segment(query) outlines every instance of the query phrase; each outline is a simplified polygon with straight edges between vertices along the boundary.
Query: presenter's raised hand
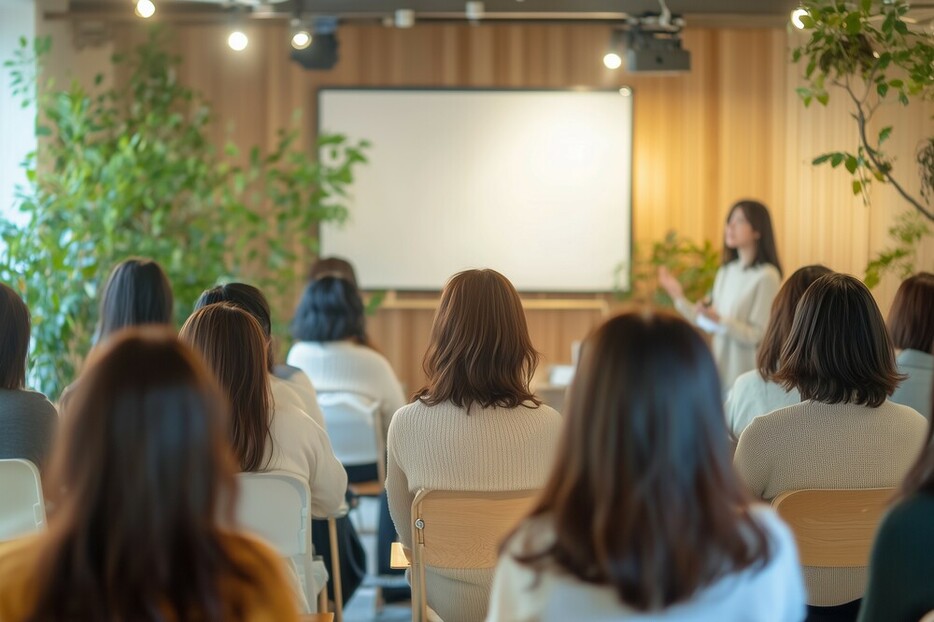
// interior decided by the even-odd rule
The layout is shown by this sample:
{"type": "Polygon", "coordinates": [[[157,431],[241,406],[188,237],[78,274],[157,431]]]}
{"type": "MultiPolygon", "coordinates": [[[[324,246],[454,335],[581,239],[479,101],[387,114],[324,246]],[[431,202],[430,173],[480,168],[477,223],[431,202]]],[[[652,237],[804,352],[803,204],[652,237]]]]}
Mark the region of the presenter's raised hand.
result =
{"type": "Polygon", "coordinates": [[[684,298],[684,291],[682,286],[675,276],[665,267],[661,266],[658,271],[658,278],[659,284],[668,294],[673,300],[684,298]]]}

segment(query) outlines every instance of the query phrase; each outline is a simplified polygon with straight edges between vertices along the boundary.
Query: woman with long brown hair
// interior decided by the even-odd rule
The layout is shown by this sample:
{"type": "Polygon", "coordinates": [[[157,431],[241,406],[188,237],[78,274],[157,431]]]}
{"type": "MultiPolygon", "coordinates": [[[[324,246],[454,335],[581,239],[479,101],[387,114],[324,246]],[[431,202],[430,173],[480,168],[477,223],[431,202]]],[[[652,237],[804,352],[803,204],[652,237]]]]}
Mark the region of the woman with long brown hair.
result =
{"type": "Polygon", "coordinates": [[[180,331],[180,339],[190,345],[202,355],[228,397],[232,406],[231,437],[235,455],[242,471],[285,470],[307,478],[312,495],[311,506],[313,516],[324,517],[337,513],[342,507],[347,484],[346,474],[334,455],[325,431],[306,414],[289,403],[274,404],[269,384],[267,361],[268,345],[262,329],[254,317],[242,309],[227,303],[219,303],[202,307],[190,316],[180,331]]]}
{"type": "Polygon", "coordinates": [[[504,546],[494,585],[488,621],[631,620],[732,620],[796,622],[804,618],[804,592],[795,546],[790,532],[767,506],[754,506],[732,469],[715,362],[701,336],[682,319],[667,313],[635,310],[610,319],[586,340],[570,392],[561,444],[551,475],[534,509],[504,546]]]}
{"type": "MultiPolygon", "coordinates": [[[[934,521],[934,420],[928,424],[927,440],[919,458],[901,485],[899,502],[888,513],[877,532],[872,554],[868,586],[859,615],[859,622],[916,622],[934,610],[934,530],[930,529],[934,521]]],[[[930,399],[934,404],[934,386],[930,399]]]]}
{"type": "MultiPolygon", "coordinates": [[[[540,402],[528,388],[538,360],[528,333],[524,311],[516,290],[504,276],[492,270],[470,270],[454,275],[445,286],[431,332],[430,343],[423,363],[428,382],[416,395],[417,400],[395,413],[389,432],[387,479],[386,483],[392,517],[404,546],[412,545],[411,504],[418,490],[502,491],[540,489],[551,466],[560,427],[560,415],[540,402]]],[[[493,570],[444,570],[426,568],[428,604],[447,622],[475,622],[485,617],[493,570]]]]}
{"type": "Polygon", "coordinates": [[[45,494],[51,511],[48,532],[0,545],[0,621],[13,622],[59,620],[132,621],[199,620],[206,622],[298,620],[296,606],[276,554],[255,539],[230,530],[237,493],[233,462],[226,434],[227,402],[198,357],[167,330],[151,328],[123,332],[94,352],[63,418],[64,428],[47,473],[45,494]]]}

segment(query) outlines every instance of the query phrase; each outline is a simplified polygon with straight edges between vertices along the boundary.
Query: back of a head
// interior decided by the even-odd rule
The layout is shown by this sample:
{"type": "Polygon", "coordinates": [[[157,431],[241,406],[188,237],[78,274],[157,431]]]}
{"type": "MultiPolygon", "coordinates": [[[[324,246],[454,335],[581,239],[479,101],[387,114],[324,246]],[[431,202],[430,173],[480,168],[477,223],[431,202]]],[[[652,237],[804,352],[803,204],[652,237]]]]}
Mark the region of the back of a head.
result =
{"type": "Polygon", "coordinates": [[[697,591],[721,577],[768,560],[769,551],[764,530],[749,514],[749,499],[732,468],[719,379],[713,357],[700,335],[683,320],[669,313],[637,309],[608,320],[585,341],[565,414],[566,423],[554,468],[533,515],[546,515],[557,533],[553,547],[518,558],[535,566],[554,562],[581,580],[614,588],[623,603],[639,610],[657,609],[690,599],[697,591]]]}
{"type": "Polygon", "coordinates": [[[801,268],[794,272],[782,286],[773,302],[769,322],[757,352],[757,367],[760,374],[765,380],[770,380],[773,374],[778,371],[780,364],[780,356],[783,345],[791,329],[797,304],[809,286],[817,279],[832,272],[829,268],[819,265],[810,265],[801,268]]]}
{"type": "Polygon", "coordinates": [[[310,342],[329,342],[347,340],[353,340],[359,343],[366,343],[364,304],[355,286],[347,280],[334,276],[325,276],[309,283],[306,287],[295,313],[292,324],[292,335],[296,340],[310,342]]]}
{"type": "Polygon", "coordinates": [[[895,348],[916,350],[922,352],[930,352],[934,346],[934,294],[934,273],[922,272],[910,277],[902,282],[895,296],[889,315],[888,327],[895,348]]]}
{"type": "Polygon", "coordinates": [[[26,367],[30,337],[30,318],[28,309],[19,294],[7,285],[0,283],[0,389],[15,390],[22,389],[25,385],[26,367]]]}
{"type": "Polygon", "coordinates": [[[343,279],[351,283],[355,289],[358,288],[358,283],[353,265],[345,259],[333,256],[331,257],[322,257],[314,263],[309,273],[309,280],[313,281],[326,276],[332,276],[343,279]]]}
{"type": "Polygon", "coordinates": [[[228,570],[219,538],[218,518],[231,519],[236,493],[232,459],[226,437],[227,402],[195,353],[181,344],[169,329],[153,328],[122,330],[94,353],[62,418],[64,425],[45,480],[47,500],[55,508],[41,559],[41,586],[36,619],[151,619],[152,613],[170,605],[176,611],[201,611],[206,619],[219,620],[218,573],[228,570]]]}
{"type": "Polygon", "coordinates": [[[447,282],[433,323],[429,346],[423,364],[428,383],[415,395],[425,404],[434,405],[447,401],[469,410],[475,402],[484,408],[495,406],[514,408],[522,404],[537,405],[541,402],[530,392],[529,385],[538,362],[538,354],[533,348],[520,298],[510,281],[500,273],[489,269],[459,272],[447,282]]]}
{"type": "Polygon", "coordinates": [[[227,303],[242,309],[254,317],[260,325],[268,342],[267,353],[267,367],[270,372],[274,364],[274,358],[272,337],[271,310],[267,299],[259,289],[247,284],[235,282],[217,286],[203,292],[199,297],[194,306],[195,311],[212,304],[227,303]]]}
{"type": "Polygon", "coordinates": [[[112,270],[105,285],[101,299],[99,323],[96,336],[97,341],[101,341],[117,330],[128,327],[150,324],[171,324],[173,320],[173,295],[167,276],[159,264],[152,260],[139,258],[131,258],[121,262],[112,270]]]}
{"type": "Polygon", "coordinates": [[[894,390],[903,377],[898,374],[892,346],[880,311],[871,293],[864,284],[852,276],[834,273],[818,278],[807,290],[798,303],[791,330],[780,355],[781,367],[774,376],[775,381],[800,392],[802,400],[813,400],[830,404],[850,403],[879,407],[894,390]]]}
{"type": "Polygon", "coordinates": [[[267,341],[257,320],[243,309],[227,303],[219,303],[206,306],[195,311],[184,324],[179,334],[180,339],[200,353],[229,399],[232,411],[230,434],[235,454],[243,471],[258,471],[263,467],[266,448],[270,438],[269,430],[272,404],[267,369],[267,341]]]}

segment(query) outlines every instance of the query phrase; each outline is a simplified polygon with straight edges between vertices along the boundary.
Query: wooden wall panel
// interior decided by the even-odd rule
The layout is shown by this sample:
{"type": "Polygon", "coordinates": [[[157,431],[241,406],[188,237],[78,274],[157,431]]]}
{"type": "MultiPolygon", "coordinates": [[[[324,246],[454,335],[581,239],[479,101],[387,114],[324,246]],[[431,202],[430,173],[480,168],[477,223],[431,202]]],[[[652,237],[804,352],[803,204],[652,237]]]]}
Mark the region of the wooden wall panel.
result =
{"type": "MultiPolygon", "coordinates": [[[[591,25],[419,25],[406,31],[367,25],[340,27],[340,62],[332,72],[307,72],[289,61],[286,26],[253,22],[248,32],[252,40],[246,53],[234,54],[225,47],[226,25],[174,26],[179,54],[186,60],[180,78],[201,90],[214,105],[219,122],[214,135],[219,143],[229,134],[241,145],[272,145],[277,129],[287,124],[296,108],[302,110],[300,125],[306,144],[312,145],[316,111],[316,90],[322,86],[597,87],[633,86],[635,98],[633,217],[635,242],[647,245],[674,229],[695,239],[719,240],[729,203],[744,196],[760,198],[773,209],[780,253],[787,273],[803,265],[819,262],[839,270],[860,274],[869,256],[887,244],[886,230],[895,215],[906,209],[889,188],[876,188],[872,210],[853,197],[846,173],[812,168],[810,159],[826,150],[855,146],[855,128],[840,94],[835,92],[830,107],[805,110],[795,95],[801,69],[788,63],[794,36],[781,29],[688,29],[684,43],[694,56],[692,72],[675,76],[630,75],[605,69],[601,62],[609,37],[608,27],[591,25]]],[[[410,390],[422,382],[421,363],[433,315],[430,309],[385,308],[371,321],[371,332],[410,390]]],[[[584,336],[604,315],[598,310],[528,310],[530,330],[545,364],[568,361],[571,342],[584,336]]],[[[906,110],[896,108],[884,114],[898,115],[899,127],[890,145],[901,161],[911,161],[918,136],[932,134],[931,107],[906,110]]],[[[875,292],[886,309],[898,283],[891,279],[875,292]]],[[[117,49],[124,49],[142,34],[129,28],[119,30],[117,49]]],[[[934,268],[934,243],[922,250],[923,266],[934,268]]],[[[281,304],[281,313],[290,314],[292,300],[281,304]]]]}

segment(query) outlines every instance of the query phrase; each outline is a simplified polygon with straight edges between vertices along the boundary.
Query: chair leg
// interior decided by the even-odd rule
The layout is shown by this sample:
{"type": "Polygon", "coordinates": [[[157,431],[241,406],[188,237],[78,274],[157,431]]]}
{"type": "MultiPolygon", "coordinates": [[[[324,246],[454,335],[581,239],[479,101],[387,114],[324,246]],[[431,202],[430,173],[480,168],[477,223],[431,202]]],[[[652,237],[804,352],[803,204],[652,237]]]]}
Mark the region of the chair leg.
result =
{"type": "Polygon", "coordinates": [[[328,613],[328,607],[327,586],[325,585],[323,589],[319,592],[318,597],[318,604],[317,609],[318,613],[328,613]]]}
{"type": "Polygon", "coordinates": [[[335,611],[335,622],[343,622],[342,611],[343,607],[342,590],[337,534],[336,521],[334,517],[328,517],[328,523],[332,565],[331,572],[334,589],[335,611]]]}

